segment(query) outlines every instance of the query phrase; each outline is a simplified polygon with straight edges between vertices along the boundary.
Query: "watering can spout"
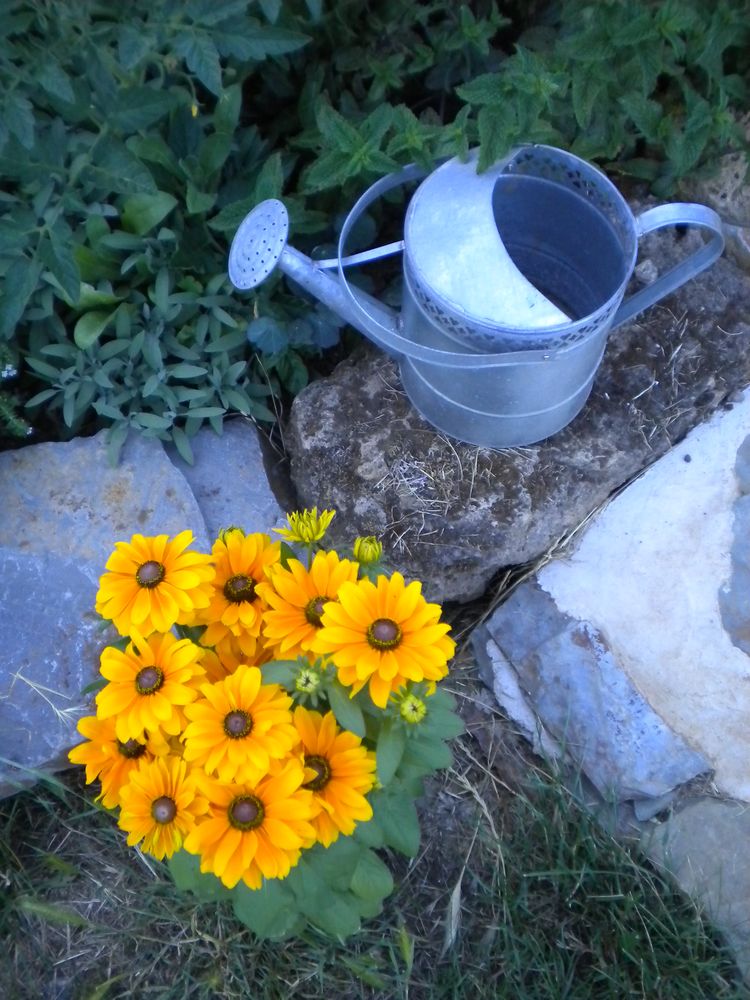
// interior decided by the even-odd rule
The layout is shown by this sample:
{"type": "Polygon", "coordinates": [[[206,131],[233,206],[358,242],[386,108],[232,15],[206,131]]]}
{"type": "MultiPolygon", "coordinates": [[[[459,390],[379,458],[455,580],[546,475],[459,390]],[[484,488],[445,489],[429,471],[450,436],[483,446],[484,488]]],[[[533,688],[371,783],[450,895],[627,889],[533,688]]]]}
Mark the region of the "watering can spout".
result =
{"type": "MultiPolygon", "coordinates": [[[[329,269],[338,266],[339,260],[316,261],[287,244],[288,228],[288,214],[282,202],[272,199],[259,203],[243,220],[233,240],[229,258],[229,278],[237,289],[248,290],[256,287],[277,268],[360,332],[382,345],[383,337],[394,334],[399,330],[399,318],[396,312],[360,290],[351,288],[347,291],[339,278],[329,273],[329,269]],[[352,300],[352,293],[363,308],[359,308],[352,300]]],[[[385,252],[395,253],[403,247],[401,243],[389,245],[385,252]]]]}

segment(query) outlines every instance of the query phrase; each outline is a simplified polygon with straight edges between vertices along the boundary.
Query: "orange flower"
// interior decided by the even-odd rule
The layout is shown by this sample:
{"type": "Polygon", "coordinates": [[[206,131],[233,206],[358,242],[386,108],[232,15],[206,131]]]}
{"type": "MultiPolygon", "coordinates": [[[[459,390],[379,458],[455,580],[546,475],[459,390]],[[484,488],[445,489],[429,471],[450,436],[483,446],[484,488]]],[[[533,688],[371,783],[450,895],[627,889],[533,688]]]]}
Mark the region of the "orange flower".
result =
{"type": "Polygon", "coordinates": [[[133,773],[121,792],[121,810],[118,825],[128,833],[127,842],[130,847],[142,842],[143,850],[159,859],[170,856],[182,846],[185,838],[194,829],[197,818],[206,812],[208,805],[206,798],[200,794],[196,774],[189,770],[184,760],[171,756],[143,764],[133,773]]]}
{"type": "Polygon", "coordinates": [[[169,746],[160,733],[146,734],[144,743],[133,739],[122,742],[116,736],[114,718],[100,719],[95,716],[81,718],[77,725],[78,731],[88,740],[70,750],[68,757],[72,763],[86,765],[86,780],[89,785],[99,777],[102,790],[97,798],[107,808],[113,808],[120,804],[120,791],[129,779],[133,770],[137,770],[142,761],[151,761],[157,756],[163,756],[169,753],[169,746]]]}
{"type": "Polygon", "coordinates": [[[380,575],[375,585],[368,579],[343,583],[339,589],[338,600],[325,605],[322,616],[322,627],[318,632],[312,647],[315,653],[332,656],[341,683],[352,688],[352,696],[367,684],[374,704],[384,709],[390,696],[408,681],[438,681],[448,673],[447,663],[454,653],[455,643],[447,635],[450,625],[440,622],[441,609],[439,605],[427,603],[421,593],[421,585],[417,580],[406,586],[401,574],[396,572],[390,578],[380,575]]]}
{"type": "Polygon", "coordinates": [[[290,708],[293,700],[276,684],[263,684],[261,672],[257,667],[239,665],[233,674],[214,684],[201,686],[202,697],[184,710],[190,721],[183,734],[185,759],[200,765],[210,774],[216,774],[221,781],[257,781],[268,772],[271,761],[285,757],[300,740],[293,724],[290,708]]]}
{"type": "Polygon", "coordinates": [[[102,575],[96,598],[96,611],[114,624],[121,635],[131,635],[134,628],[146,635],[153,631],[168,632],[175,623],[192,624],[197,609],[208,606],[210,591],[207,586],[214,574],[209,556],[187,549],[193,538],[192,531],[183,531],[170,541],[167,534],[149,538],[135,533],[129,542],[118,542],[106,565],[106,572],[102,575]]]}
{"type": "Polygon", "coordinates": [[[301,762],[291,758],[257,783],[225,784],[204,778],[200,786],[210,800],[208,817],[197,825],[184,842],[185,850],[201,856],[201,871],[214,873],[227,888],[232,888],[242,879],[250,889],[259,889],[264,878],[284,878],[299,859],[301,850],[312,845],[315,840],[315,831],[310,821],[316,810],[312,793],[301,786],[306,778],[301,762]]]}
{"type": "Polygon", "coordinates": [[[372,819],[372,808],[364,796],[371,790],[375,782],[375,755],[364,747],[360,738],[353,733],[339,729],[332,711],[322,715],[298,705],[294,713],[294,722],[303,744],[306,782],[303,787],[312,791],[321,811],[312,820],[318,839],[326,848],[338,838],[340,833],[347,835],[353,833],[356,823],[372,819]]]}
{"type": "Polygon", "coordinates": [[[177,735],[185,724],[182,708],[198,696],[197,684],[206,678],[200,663],[201,648],[187,639],[179,640],[170,633],[160,635],[155,633],[146,639],[134,632],[134,639],[123,653],[115,647],[107,647],[102,651],[100,672],[110,682],[96,695],[97,715],[103,719],[114,717],[116,737],[123,742],[133,739],[143,742],[145,732],[154,733],[160,730],[167,735],[177,735]]]}
{"type": "Polygon", "coordinates": [[[245,662],[255,659],[261,630],[262,616],[265,606],[258,592],[258,585],[265,580],[266,570],[280,559],[280,542],[272,543],[268,535],[259,533],[247,535],[239,528],[231,528],[221,534],[213,546],[212,555],[215,571],[210,604],[200,612],[199,622],[208,626],[200,639],[204,646],[216,646],[228,639],[233,639],[245,655],[245,662]]]}
{"type": "Polygon", "coordinates": [[[357,580],[358,565],[348,560],[341,560],[335,551],[316,553],[308,570],[300,560],[290,559],[286,567],[276,563],[269,571],[269,582],[259,585],[258,591],[269,607],[263,614],[263,632],[266,642],[272,646],[276,657],[291,657],[307,652],[311,647],[317,631],[321,626],[321,616],[325,602],[334,600],[342,583],[357,580]]]}

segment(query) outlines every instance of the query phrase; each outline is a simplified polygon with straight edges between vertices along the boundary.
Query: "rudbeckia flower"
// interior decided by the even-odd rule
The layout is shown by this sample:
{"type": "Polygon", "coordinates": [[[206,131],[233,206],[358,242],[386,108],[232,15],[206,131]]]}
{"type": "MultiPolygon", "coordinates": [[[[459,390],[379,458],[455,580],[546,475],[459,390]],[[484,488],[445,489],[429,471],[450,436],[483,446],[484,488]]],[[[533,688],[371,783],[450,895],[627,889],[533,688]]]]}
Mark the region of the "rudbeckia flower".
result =
{"type": "Polygon", "coordinates": [[[316,810],[312,792],[302,788],[306,773],[298,759],[290,759],[257,783],[225,784],[205,778],[200,785],[210,800],[208,815],[190,834],[184,844],[185,850],[201,856],[201,872],[213,872],[227,888],[233,888],[242,879],[250,889],[259,889],[264,878],[284,878],[299,859],[301,850],[312,845],[315,840],[315,831],[310,821],[316,810]]]}
{"type": "Polygon", "coordinates": [[[114,718],[100,719],[95,716],[89,716],[78,720],[77,729],[87,740],[70,750],[68,758],[72,763],[86,765],[86,784],[91,784],[98,778],[101,784],[101,792],[97,797],[107,809],[119,805],[121,788],[127,783],[133,770],[137,770],[142,761],[147,762],[171,752],[169,745],[159,732],[144,735],[144,742],[132,739],[123,742],[116,737],[114,718]]]}
{"type": "Polygon", "coordinates": [[[131,774],[130,780],[121,790],[121,810],[118,825],[128,833],[127,842],[130,847],[140,843],[143,850],[160,860],[173,854],[182,847],[185,839],[194,828],[197,818],[207,812],[208,802],[199,791],[196,775],[189,770],[185,761],[175,757],[166,757],[144,764],[131,774]]]}
{"type": "Polygon", "coordinates": [[[135,533],[129,542],[118,542],[106,565],[106,572],[102,575],[96,598],[96,611],[106,619],[111,620],[121,635],[131,635],[133,627],[145,635],[153,631],[168,632],[174,624],[192,624],[196,609],[208,606],[210,591],[207,586],[214,574],[209,556],[188,549],[193,539],[192,531],[183,531],[170,540],[167,534],[149,538],[135,533]]]}
{"type": "Polygon", "coordinates": [[[322,625],[311,648],[315,653],[332,656],[341,683],[352,688],[352,696],[368,684],[371,698],[376,706],[384,709],[390,696],[408,681],[437,681],[448,673],[447,663],[455,650],[455,643],[447,636],[450,626],[439,621],[441,612],[440,605],[427,603],[421,593],[421,583],[414,581],[406,585],[401,574],[397,572],[390,577],[379,576],[375,584],[366,579],[341,585],[337,601],[326,603],[321,617],[322,625]]]}
{"type": "Polygon", "coordinates": [[[342,583],[357,580],[358,564],[348,560],[341,560],[335,551],[316,553],[309,570],[298,559],[290,559],[286,567],[276,563],[269,572],[269,581],[257,588],[269,607],[263,614],[263,633],[266,643],[273,647],[274,654],[280,657],[292,657],[309,651],[321,622],[321,615],[326,602],[334,600],[342,583]]]}
{"type": "Polygon", "coordinates": [[[288,528],[273,528],[274,532],[279,533],[287,542],[310,545],[322,539],[326,532],[336,512],[332,510],[323,510],[319,516],[316,506],[310,510],[306,509],[301,512],[294,512],[287,515],[288,528]]]}
{"type": "Polygon", "coordinates": [[[375,756],[364,747],[360,738],[353,733],[339,729],[332,711],[322,715],[298,705],[294,713],[294,723],[302,741],[306,781],[303,787],[312,791],[321,811],[312,820],[318,839],[326,848],[337,839],[340,833],[347,835],[353,833],[356,823],[372,819],[372,808],[364,796],[371,790],[375,782],[375,756]]]}
{"type": "Polygon", "coordinates": [[[97,715],[100,719],[114,718],[117,739],[126,742],[132,739],[144,742],[144,732],[154,733],[160,730],[166,735],[177,735],[185,724],[182,708],[198,696],[197,685],[206,678],[200,663],[202,649],[187,639],[179,640],[169,632],[163,635],[155,633],[145,639],[136,632],[125,653],[114,647],[106,647],[101,654],[100,672],[110,682],[96,695],[97,715]]]}
{"type": "Polygon", "coordinates": [[[290,708],[293,700],[276,684],[263,684],[261,672],[257,667],[240,665],[235,672],[219,682],[201,686],[202,697],[184,710],[189,722],[183,734],[185,759],[202,766],[208,774],[215,775],[222,781],[257,781],[268,772],[271,761],[285,757],[300,740],[293,723],[290,708]]]}
{"type": "Polygon", "coordinates": [[[258,653],[262,616],[265,606],[258,592],[258,585],[265,580],[267,568],[280,560],[280,542],[272,543],[268,535],[260,533],[246,535],[240,528],[231,528],[220,535],[212,549],[212,558],[215,571],[209,605],[199,613],[199,623],[208,625],[200,640],[204,646],[218,646],[230,639],[245,655],[245,661],[254,660],[258,653]]]}

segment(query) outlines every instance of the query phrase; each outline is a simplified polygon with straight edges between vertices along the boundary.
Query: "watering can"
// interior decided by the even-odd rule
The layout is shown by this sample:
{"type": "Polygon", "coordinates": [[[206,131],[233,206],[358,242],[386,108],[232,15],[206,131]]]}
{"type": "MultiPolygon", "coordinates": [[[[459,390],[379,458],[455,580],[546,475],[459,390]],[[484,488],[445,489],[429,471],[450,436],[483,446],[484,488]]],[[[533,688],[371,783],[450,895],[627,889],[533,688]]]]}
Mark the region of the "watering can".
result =
{"type": "Polygon", "coordinates": [[[464,161],[452,158],[427,175],[414,165],[376,181],[356,202],[342,225],[336,258],[316,262],[287,244],[288,216],[280,200],[263,201],[243,220],[232,242],[228,276],[237,289],[253,289],[277,267],[399,362],[402,384],[413,405],[430,424],[451,437],[490,449],[533,444],[561,430],[581,411],[588,397],[611,330],[629,320],[713,263],[724,250],[721,218],[706,206],[682,203],[660,205],[634,216],[621,194],[599,169],[566,151],[540,144],[523,144],[482,174],[476,172],[477,150],[464,161]],[[627,298],[623,296],[637,260],[639,237],[658,228],[674,225],[702,227],[710,237],[700,248],[648,286],[627,298]],[[370,205],[389,190],[421,179],[406,209],[403,240],[349,256],[345,250],[353,226],[370,205]],[[402,252],[404,285],[400,314],[349,283],[347,267],[402,252]]]}

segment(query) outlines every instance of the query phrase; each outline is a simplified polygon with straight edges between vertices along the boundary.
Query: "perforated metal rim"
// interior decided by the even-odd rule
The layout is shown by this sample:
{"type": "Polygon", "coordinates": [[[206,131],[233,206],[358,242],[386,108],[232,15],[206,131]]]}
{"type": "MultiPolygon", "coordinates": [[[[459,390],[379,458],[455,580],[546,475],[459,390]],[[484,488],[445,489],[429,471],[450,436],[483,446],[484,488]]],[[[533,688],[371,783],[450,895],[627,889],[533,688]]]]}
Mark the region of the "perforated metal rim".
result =
{"type": "Polygon", "coordinates": [[[274,269],[287,243],[289,224],[287,211],[283,203],[275,199],[270,199],[260,203],[248,214],[239,226],[231,245],[228,266],[230,280],[235,288],[242,290],[252,289],[264,281],[274,269]]]}

